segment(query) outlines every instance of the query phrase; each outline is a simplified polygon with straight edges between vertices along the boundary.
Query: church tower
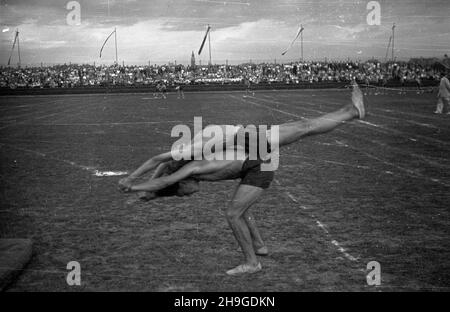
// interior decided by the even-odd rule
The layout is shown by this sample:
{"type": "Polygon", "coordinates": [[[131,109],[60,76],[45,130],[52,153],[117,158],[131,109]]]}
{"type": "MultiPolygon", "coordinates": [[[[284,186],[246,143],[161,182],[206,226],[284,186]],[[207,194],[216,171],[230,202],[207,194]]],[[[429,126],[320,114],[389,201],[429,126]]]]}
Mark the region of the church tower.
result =
{"type": "Polygon", "coordinates": [[[194,53],[192,50],[191,59],[191,68],[194,69],[195,69],[196,65],[195,62],[195,58],[194,53]]]}

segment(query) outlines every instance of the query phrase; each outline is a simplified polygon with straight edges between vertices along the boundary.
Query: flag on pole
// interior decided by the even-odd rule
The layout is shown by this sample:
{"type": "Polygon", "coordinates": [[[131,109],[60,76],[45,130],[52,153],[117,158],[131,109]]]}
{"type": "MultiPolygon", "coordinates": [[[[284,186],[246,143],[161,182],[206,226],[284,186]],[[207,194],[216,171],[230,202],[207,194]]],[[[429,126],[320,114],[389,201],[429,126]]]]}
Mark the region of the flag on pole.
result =
{"type": "Polygon", "coordinates": [[[293,45],[303,31],[304,29],[302,25],[299,28],[295,37],[288,47],[283,53],[282,51],[282,55],[285,55],[288,51],[293,45]]]}
{"type": "Polygon", "coordinates": [[[391,37],[390,35],[389,40],[386,52],[385,61],[386,62],[387,62],[389,50],[391,45],[392,39],[392,35],[391,37]]]}
{"type": "Polygon", "coordinates": [[[106,39],[101,48],[100,53],[100,59],[102,55],[102,51],[104,47],[109,39],[116,31],[115,29],[106,39]]]}
{"type": "Polygon", "coordinates": [[[205,43],[208,35],[211,28],[208,24],[208,27],[206,31],[205,35],[200,47],[199,52],[198,50],[198,55],[200,55],[204,46],[205,43]]]}
{"type": "Polygon", "coordinates": [[[14,50],[15,45],[17,41],[19,32],[17,31],[16,31],[13,44],[11,51],[10,56],[8,60],[8,66],[10,65],[10,61],[11,61],[12,54],[14,50]]]}

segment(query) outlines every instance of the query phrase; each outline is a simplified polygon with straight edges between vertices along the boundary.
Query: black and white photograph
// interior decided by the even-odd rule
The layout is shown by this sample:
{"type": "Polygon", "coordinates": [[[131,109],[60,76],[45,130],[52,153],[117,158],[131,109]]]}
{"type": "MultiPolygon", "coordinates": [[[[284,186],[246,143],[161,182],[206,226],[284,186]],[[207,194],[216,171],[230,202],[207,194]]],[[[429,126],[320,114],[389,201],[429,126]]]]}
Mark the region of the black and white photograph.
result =
{"type": "Polygon", "coordinates": [[[98,0],[0,0],[0,292],[121,292],[180,293],[165,304],[175,311],[252,307],[281,309],[276,293],[333,292],[450,292],[450,2],[446,0],[98,0]],[[218,296],[201,297],[201,292],[218,296]]]}

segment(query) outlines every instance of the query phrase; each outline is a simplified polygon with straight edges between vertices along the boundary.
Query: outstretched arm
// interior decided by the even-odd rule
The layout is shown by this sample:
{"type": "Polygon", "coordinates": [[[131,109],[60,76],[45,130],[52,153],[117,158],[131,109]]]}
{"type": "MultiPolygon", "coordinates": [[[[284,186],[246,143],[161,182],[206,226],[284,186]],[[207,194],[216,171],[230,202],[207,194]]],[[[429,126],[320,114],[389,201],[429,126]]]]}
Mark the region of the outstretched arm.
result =
{"type": "Polygon", "coordinates": [[[127,177],[119,180],[119,188],[123,191],[128,191],[132,184],[132,182],[147,172],[155,168],[157,168],[156,172],[154,173],[153,177],[158,177],[162,172],[164,168],[159,166],[164,166],[164,163],[171,159],[171,154],[169,151],[168,153],[164,153],[153,157],[147,161],[127,177]]]}
{"type": "Polygon", "coordinates": [[[158,178],[160,177],[166,173],[166,169],[168,166],[169,162],[164,162],[160,164],[159,164],[155,171],[154,172],[151,178],[152,179],[158,178]]]}
{"type": "MultiPolygon", "coordinates": [[[[156,168],[161,164],[165,162],[169,161],[173,159],[172,151],[160,154],[153,157],[148,160],[142,165],[127,177],[119,181],[119,185],[128,184],[132,182],[147,172],[156,168]]],[[[202,132],[200,132],[191,140],[190,144],[181,147],[181,150],[178,152],[182,155],[191,155],[194,160],[196,155],[201,155],[203,150],[202,132]]]]}
{"type": "Polygon", "coordinates": [[[148,160],[142,165],[127,177],[127,179],[133,181],[147,172],[155,168],[162,163],[168,161],[172,159],[172,156],[170,152],[165,152],[167,153],[160,154],[151,158],[148,160]]]}
{"type": "Polygon", "coordinates": [[[138,191],[157,192],[155,191],[161,190],[184,179],[185,179],[194,174],[195,174],[198,168],[197,164],[193,163],[189,163],[173,173],[169,175],[160,177],[159,178],[151,179],[143,183],[131,186],[128,190],[133,192],[138,191]]]}

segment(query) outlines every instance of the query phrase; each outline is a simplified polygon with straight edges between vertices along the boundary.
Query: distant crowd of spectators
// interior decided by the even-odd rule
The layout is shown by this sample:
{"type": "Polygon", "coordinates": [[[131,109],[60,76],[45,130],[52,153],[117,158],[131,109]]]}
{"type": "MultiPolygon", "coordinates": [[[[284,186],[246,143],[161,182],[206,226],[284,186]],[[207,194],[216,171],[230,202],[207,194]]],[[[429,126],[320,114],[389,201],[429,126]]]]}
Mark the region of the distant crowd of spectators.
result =
{"type": "Polygon", "coordinates": [[[348,82],[354,79],[362,83],[379,84],[383,81],[398,80],[404,82],[422,80],[439,80],[439,74],[442,69],[442,63],[424,64],[415,61],[391,63],[382,63],[374,60],[365,62],[301,62],[285,64],[264,63],[258,64],[249,63],[238,65],[189,66],[181,65],[123,66],[115,65],[107,66],[103,65],[75,64],[69,64],[41,67],[0,67],[0,87],[7,88],[64,88],[98,86],[129,86],[150,85],[154,86],[161,82],[169,86],[197,84],[217,84],[250,83],[254,84],[269,83],[282,83],[286,84],[332,82],[348,82]]]}

